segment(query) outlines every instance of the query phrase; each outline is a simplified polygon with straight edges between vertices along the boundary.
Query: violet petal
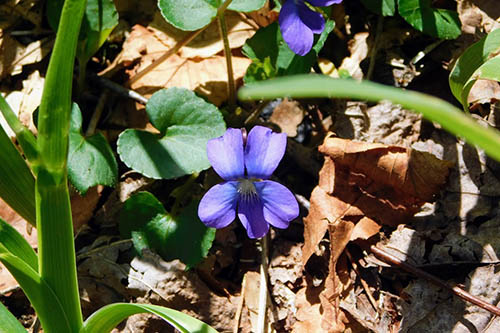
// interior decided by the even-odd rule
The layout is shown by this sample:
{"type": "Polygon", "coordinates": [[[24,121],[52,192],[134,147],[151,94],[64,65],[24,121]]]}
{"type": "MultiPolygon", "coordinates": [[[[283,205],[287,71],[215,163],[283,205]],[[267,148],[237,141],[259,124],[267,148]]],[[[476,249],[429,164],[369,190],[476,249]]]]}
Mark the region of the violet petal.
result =
{"type": "Polygon", "coordinates": [[[263,207],[262,203],[259,199],[253,200],[242,200],[241,197],[238,201],[238,216],[240,220],[247,232],[248,237],[253,239],[262,237],[266,235],[269,230],[269,225],[266,221],[263,215],[263,207]]]}
{"type": "Polygon", "coordinates": [[[333,4],[338,4],[342,2],[342,0],[307,0],[307,2],[314,6],[329,6],[333,4]]]}
{"type": "Polygon", "coordinates": [[[279,25],[283,38],[293,52],[302,56],[306,55],[311,49],[313,44],[314,36],[312,31],[302,20],[300,11],[305,7],[309,11],[311,12],[301,0],[298,4],[295,0],[287,0],[283,5],[280,11],[279,18],[279,25]]]}
{"type": "Polygon", "coordinates": [[[302,2],[298,4],[299,8],[299,13],[301,21],[315,34],[319,34],[323,32],[325,24],[325,21],[322,15],[318,12],[313,11],[302,2]]]}
{"type": "Polygon", "coordinates": [[[247,171],[248,177],[266,179],[270,177],[279,164],[285,152],[287,140],[286,134],[282,133],[274,133],[268,128],[260,126],[255,126],[248,134],[245,150],[245,166],[247,171]]]}
{"type": "Polygon", "coordinates": [[[207,157],[217,174],[225,180],[235,180],[244,176],[244,163],[243,140],[241,129],[229,128],[223,136],[209,140],[207,144],[207,157]]]}
{"type": "Polygon", "coordinates": [[[294,196],[288,188],[276,182],[267,180],[269,181],[255,182],[256,189],[260,197],[263,204],[263,214],[266,221],[275,227],[284,229],[287,228],[291,220],[295,219],[299,214],[299,206],[294,196]]]}
{"type": "Polygon", "coordinates": [[[204,195],[200,202],[198,209],[198,215],[200,219],[206,226],[216,228],[222,228],[230,224],[235,219],[236,213],[236,209],[238,198],[238,182],[234,181],[229,181],[214,186],[204,195]]]}

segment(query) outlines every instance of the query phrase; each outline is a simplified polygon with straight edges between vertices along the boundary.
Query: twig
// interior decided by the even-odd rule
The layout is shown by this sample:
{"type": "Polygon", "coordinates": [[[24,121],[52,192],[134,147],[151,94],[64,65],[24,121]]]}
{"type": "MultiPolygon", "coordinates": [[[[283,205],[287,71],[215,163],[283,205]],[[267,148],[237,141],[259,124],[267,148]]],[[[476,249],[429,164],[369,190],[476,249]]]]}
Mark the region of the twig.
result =
{"type": "Polygon", "coordinates": [[[500,316],[500,308],[486,302],[479,298],[456,286],[450,286],[449,284],[433,275],[400,260],[394,256],[377,247],[372,245],[370,248],[371,252],[379,259],[384,261],[390,264],[405,270],[417,276],[448,290],[460,298],[484,309],[497,316],[500,316]]]}
{"type": "Polygon", "coordinates": [[[258,319],[257,332],[261,333],[265,333],[266,324],[267,302],[267,295],[268,297],[267,288],[267,278],[268,244],[268,235],[266,235],[260,239],[261,247],[261,254],[260,277],[259,302],[258,311],[258,319]]]}
{"type": "Polygon", "coordinates": [[[243,278],[241,289],[242,290],[241,294],[241,298],[237,308],[236,313],[234,319],[233,333],[238,333],[239,329],[240,321],[241,316],[244,302],[246,285],[246,274],[243,278]]]}
{"type": "Polygon", "coordinates": [[[355,272],[358,276],[360,280],[362,286],[372,306],[377,313],[380,313],[379,307],[377,306],[377,302],[373,296],[366,281],[363,279],[359,271],[357,263],[353,260],[352,256],[347,248],[345,250],[347,257],[348,257],[355,272]]]}
{"type": "Polygon", "coordinates": [[[95,75],[91,75],[90,78],[106,88],[126,98],[130,98],[144,105],[146,104],[148,100],[147,98],[132,90],[126,88],[104,77],[99,76],[95,75]]]}
{"type": "Polygon", "coordinates": [[[145,68],[133,76],[126,82],[126,86],[130,87],[132,84],[140,79],[150,72],[159,65],[166,60],[171,56],[176,53],[184,46],[191,42],[195,38],[203,31],[204,31],[208,25],[198,30],[194,31],[190,33],[183,39],[176,43],[173,48],[164,53],[160,58],[156,59],[149,65],[145,68]]]}
{"type": "Polygon", "coordinates": [[[85,134],[86,137],[93,135],[96,129],[98,123],[100,119],[109,94],[109,90],[105,89],[104,92],[102,92],[95,109],[93,113],[86,131],[85,134]]]}
{"type": "MultiPolygon", "coordinates": [[[[135,82],[150,72],[159,65],[166,60],[171,56],[176,53],[184,46],[188,44],[211,24],[207,24],[207,25],[198,30],[192,32],[188,34],[185,38],[178,42],[169,50],[159,58],[145,68],[141,71],[137,73],[127,81],[125,85],[129,87],[135,82]]],[[[224,11],[228,7],[232,0],[226,0],[218,9],[217,16],[224,11]]]]}

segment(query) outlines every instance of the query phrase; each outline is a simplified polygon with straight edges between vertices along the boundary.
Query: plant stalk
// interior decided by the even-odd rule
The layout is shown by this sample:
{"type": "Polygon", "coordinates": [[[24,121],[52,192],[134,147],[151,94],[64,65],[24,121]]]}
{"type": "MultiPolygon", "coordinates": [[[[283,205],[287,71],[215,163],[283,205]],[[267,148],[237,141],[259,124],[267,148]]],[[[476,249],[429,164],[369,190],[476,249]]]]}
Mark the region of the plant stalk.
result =
{"type": "Polygon", "coordinates": [[[223,41],[224,49],[224,54],[226,59],[226,63],[228,76],[228,101],[229,107],[231,111],[235,109],[236,105],[236,91],[235,84],[231,50],[228,37],[228,33],[227,26],[225,18],[224,11],[223,11],[218,14],[217,18],[220,32],[223,41]]]}

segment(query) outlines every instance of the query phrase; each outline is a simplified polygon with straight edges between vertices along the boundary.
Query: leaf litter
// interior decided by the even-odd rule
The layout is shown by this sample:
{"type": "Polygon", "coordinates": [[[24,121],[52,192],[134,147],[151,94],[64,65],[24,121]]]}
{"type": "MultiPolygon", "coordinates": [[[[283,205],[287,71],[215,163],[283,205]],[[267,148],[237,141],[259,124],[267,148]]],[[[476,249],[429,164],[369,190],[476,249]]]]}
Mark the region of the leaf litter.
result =
{"type": "MultiPolygon", "coordinates": [[[[310,138],[303,143],[289,143],[289,156],[301,160],[296,166],[288,159],[286,168],[302,169],[305,175],[292,170],[290,177],[281,171],[277,175],[288,182],[300,184],[298,192],[309,199],[310,208],[303,208],[303,215],[286,231],[273,230],[269,272],[270,298],[273,304],[269,308],[270,328],[277,332],[425,332],[466,332],[471,331],[496,332],[500,329],[498,320],[488,312],[454,297],[447,291],[392,267],[369,254],[369,246],[375,244],[408,263],[462,286],[471,293],[493,304],[499,303],[499,277],[497,272],[500,244],[498,240],[500,181],[497,177],[500,167],[475,148],[467,145],[421,119],[418,115],[386,102],[373,105],[361,101],[309,102],[285,101],[271,114],[271,120],[292,138],[299,137],[303,127],[311,126],[310,138]],[[315,121],[308,103],[320,104],[322,128],[315,121]],[[315,143],[320,143],[319,152],[325,161],[318,174],[311,165],[318,162],[315,143]],[[334,132],[325,136],[324,128],[334,132]]],[[[107,303],[128,300],[172,306],[207,321],[222,332],[233,331],[236,314],[241,303],[241,314],[238,327],[241,332],[255,331],[255,298],[258,293],[258,253],[253,244],[243,241],[238,228],[232,226],[218,232],[212,251],[204,262],[194,270],[187,271],[180,261],[166,262],[151,252],[136,257],[129,242],[120,243],[115,236],[98,235],[98,231],[110,232],[115,226],[120,207],[131,194],[144,189],[161,192],[173,182],[157,182],[132,173],[124,175],[115,190],[90,189],[91,196],[75,207],[81,228],[76,240],[93,238],[93,243],[77,252],[83,305],[86,314],[107,303]]],[[[130,87],[148,96],[162,87],[179,86],[194,90],[219,106],[227,100],[225,63],[215,27],[210,27],[199,37],[130,87]]],[[[414,33],[387,18],[390,22],[379,41],[378,55],[371,54],[372,31],[353,22],[338,22],[339,37],[350,46],[351,55],[336,63],[358,78],[367,74],[367,63],[374,60],[377,64],[373,76],[384,82],[388,78],[378,70],[385,70],[398,85],[412,85],[426,77],[426,69],[414,67],[405,49],[412,43],[420,44],[414,33]]],[[[127,79],[132,78],[184,37],[185,33],[170,29],[157,15],[154,4],[140,5],[134,1],[116,1],[124,16],[137,13],[140,18],[128,19],[122,52],[103,73],[125,68],[127,79]]],[[[38,93],[44,74],[38,67],[45,57],[47,40],[38,38],[25,45],[3,33],[0,44],[3,50],[0,73],[23,89],[1,89],[15,96],[24,122],[28,125],[38,100],[25,97],[38,93]]],[[[457,9],[463,24],[463,35],[454,48],[470,45],[476,34],[490,31],[498,25],[498,7],[495,0],[459,0],[457,9]]],[[[229,17],[236,78],[242,78],[250,62],[239,54],[239,48],[258,26],[264,26],[276,20],[276,13],[266,8],[243,19],[229,17]]],[[[147,316],[133,316],[115,332],[160,331],[165,327],[162,322],[147,316]]],[[[481,107],[498,99],[498,87],[488,82],[471,94],[471,102],[481,107]]],[[[140,120],[123,119],[123,113],[119,112],[118,128],[134,122],[147,128],[147,118],[140,120]]],[[[19,18],[37,24],[36,7],[29,7],[19,18]]],[[[424,59],[425,63],[439,62],[444,51],[439,48],[424,59]]],[[[2,297],[12,295],[16,283],[1,284],[2,297]]],[[[18,219],[2,208],[0,216],[16,224],[18,219]]],[[[494,123],[495,109],[484,110],[490,123],[494,123]]],[[[138,114],[139,106],[127,106],[138,114]]],[[[27,233],[22,221],[20,231],[27,233]]],[[[109,126],[108,118],[101,127],[109,126]]]]}

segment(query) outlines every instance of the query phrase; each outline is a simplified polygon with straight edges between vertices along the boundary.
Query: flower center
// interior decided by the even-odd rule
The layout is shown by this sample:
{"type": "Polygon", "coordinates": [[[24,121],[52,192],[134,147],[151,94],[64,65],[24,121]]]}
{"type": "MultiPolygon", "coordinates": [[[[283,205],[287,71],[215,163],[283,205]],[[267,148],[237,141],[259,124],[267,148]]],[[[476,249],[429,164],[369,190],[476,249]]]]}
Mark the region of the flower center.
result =
{"type": "Polygon", "coordinates": [[[253,201],[258,198],[258,194],[255,186],[252,180],[244,178],[240,179],[239,178],[238,190],[237,190],[239,194],[241,199],[245,201],[253,201]]]}

